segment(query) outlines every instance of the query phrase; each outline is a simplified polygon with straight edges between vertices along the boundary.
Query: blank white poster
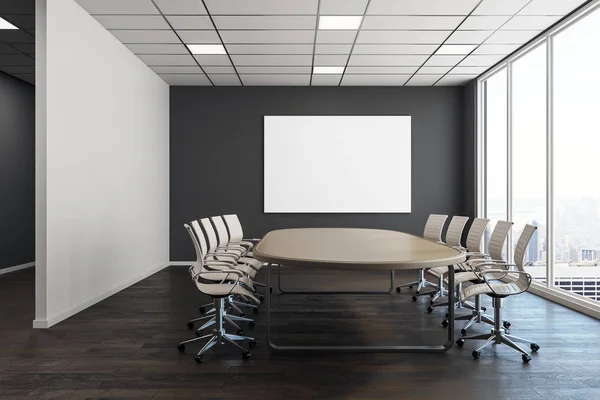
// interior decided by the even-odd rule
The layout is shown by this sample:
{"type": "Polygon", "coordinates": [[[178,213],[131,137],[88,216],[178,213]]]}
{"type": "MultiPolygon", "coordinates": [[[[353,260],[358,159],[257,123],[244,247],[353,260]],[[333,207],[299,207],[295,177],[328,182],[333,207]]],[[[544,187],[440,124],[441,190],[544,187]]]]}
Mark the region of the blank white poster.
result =
{"type": "Polygon", "coordinates": [[[264,116],[264,213],[411,213],[411,116],[264,116]]]}

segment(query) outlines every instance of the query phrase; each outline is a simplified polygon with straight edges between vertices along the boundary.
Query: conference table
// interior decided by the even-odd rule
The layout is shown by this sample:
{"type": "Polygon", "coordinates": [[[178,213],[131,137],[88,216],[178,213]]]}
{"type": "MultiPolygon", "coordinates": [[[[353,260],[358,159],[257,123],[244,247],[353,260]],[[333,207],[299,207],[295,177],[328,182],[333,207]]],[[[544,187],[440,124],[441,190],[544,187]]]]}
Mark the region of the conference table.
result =
{"type": "MultiPolygon", "coordinates": [[[[307,270],[316,269],[374,271],[408,270],[444,266],[448,266],[448,288],[454,288],[454,265],[465,261],[466,253],[452,247],[403,232],[389,230],[354,228],[294,228],[269,231],[253,249],[253,257],[266,263],[266,285],[271,288],[271,270],[274,265],[298,268],[307,270]]],[[[273,343],[271,329],[271,291],[266,289],[267,335],[268,346],[271,350],[284,351],[310,351],[377,352],[443,352],[450,349],[454,342],[454,290],[448,290],[448,333],[447,342],[437,345],[426,346],[420,345],[361,345],[357,346],[321,345],[280,345],[273,343]]]]}

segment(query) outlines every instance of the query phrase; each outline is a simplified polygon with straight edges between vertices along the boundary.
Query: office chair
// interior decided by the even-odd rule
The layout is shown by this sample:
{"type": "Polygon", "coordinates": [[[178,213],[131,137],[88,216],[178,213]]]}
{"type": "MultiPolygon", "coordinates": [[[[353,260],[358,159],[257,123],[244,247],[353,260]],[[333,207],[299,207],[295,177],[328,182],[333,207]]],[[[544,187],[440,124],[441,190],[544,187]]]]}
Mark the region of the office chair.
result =
{"type": "MultiPolygon", "coordinates": [[[[460,250],[465,250],[461,244],[463,230],[469,218],[462,216],[453,216],[448,226],[446,234],[446,244],[460,250]]],[[[429,295],[431,298],[430,305],[434,305],[436,300],[441,296],[445,296],[447,292],[444,286],[444,273],[448,271],[446,267],[427,268],[425,271],[436,277],[438,280],[437,288],[432,291],[422,292],[413,297],[413,300],[417,300],[414,297],[429,295]]],[[[433,310],[430,306],[427,311],[431,312],[433,310]]],[[[455,266],[455,270],[460,267],[455,266]]]]}
{"type": "MultiPolygon", "coordinates": [[[[484,283],[477,269],[485,269],[487,264],[494,263],[494,265],[506,265],[507,261],[503,257],[503,249],[510,230],[513,226],[513,222],[499,220],[496,224],[492,232],[488,246],[488,253],[485,257],[469,259],[469,262],[463,264],[467,270],[455,274],[455,290],[457,285],[467,282],[475,284],[484,283]]],[[[475,323],[485,323],[494,325],[494,318],[488,315],[487,316],[485,307],[481,307],[481,295],[475,295],[474,304],[471,314],[467,314],[455,317],[455,320],[469,320],[461,332],[463,336],[467,334],[467,330],[475,323]]],[[[503,325],[507,329],[511,326],[510,321],[503,321],[503,325]]],[[[445,328],[448,324],[447,318],[441,323],[445,328]]]]}
{"type": "Polygon", "coordinates": [[[527,246],[537,227],[530,225],[525,225],[517,243],[514,253],[515,264],[508,264],[484,263],[479,265],[477,273],[480,277],[481,283],[471,285],[462,290],[461,299],[465,300],[473,296],[480,296],[484,294],[492,298],[494,310],[494,326],[489,334],[482,334],[464,337],[457,340],[456,345],[461,348],[467,340],[484,340],[486,341],[472,352],[473,358],[479,359],[481,355],[481,350],[491,344],[505,344],[521,353],[523,362],[528,363],[532,357],[515,342],[525,343],[529,345],[532,352],[537,352],[540,347],[532,341],[512,335],[506,331],[505,327],[500,326],[504,298],[523,293],[530,287],[532,280],[531,275],[524,271],[524,260],[527,246]],[[484,266],[489,268],[481,270],[484,266]]]}
{"type": "Polygon", "coordinates": [[[230,214],[222,216],[229,235],[230,243],[246,247],[247,249],[247,255],[250,256],[253,248],[256,243],[261,240],[257,238],[244,239],[243,229],[240,220],[236,214],[230,214]]]}
{"type": "MultiPolygon", "coordinates": [[[[490,219],[475,218],[469,229],[466,241],[466,254],[467,258],[466,263],[476,259],[480,259],[484,257],[483,248],[483,237],[490,219]]],[[[445,283],[446,279],[447,267],[435,267],[427,269],[427,272],[440,280],[440,281],[445,283]]],[[[436,307],[447,306],[448,302],[435,303],[436,298],[432,300],[427,310],[430,314],[435,306],[436,307]]],[[[465,307],[470,308],[474,308],[474,306],[470,306],[470,304],[461,302],[458,296],[454,306],[456,308],[461,308],[465,307]]],[[[463,271],[467,270],[463,262],[455,266],[455,271],[463,271]]],[[[462,287],[462,283],[457,284],[457,293],[459,293],[462,287]]],[[[443,295],[448,294],[445,289],[443,295]]],[[[451,244],[454,239],[451,239],[451,244]]]]}
{"type": "MultiPolygon", "coordinates": [[[[425,238],[442,244],[442,239],[441,237],[443,228],[448,215],[430,214],[426,223],[423,236],[425,238]]],[[[415,281],[400,285],[396,288],[396,292],[400,293],[403,287],[413,288],[413,286],[417,286],[416,294],[419,294],[422,289],[426,287],[434,287],[437,291],[437,285],[426,280],[424,274],[425,269],[420,269],[418,279],[415,281]]],[[[413,301],[417,300],[417,296],[413,296],[413,301]]]]}

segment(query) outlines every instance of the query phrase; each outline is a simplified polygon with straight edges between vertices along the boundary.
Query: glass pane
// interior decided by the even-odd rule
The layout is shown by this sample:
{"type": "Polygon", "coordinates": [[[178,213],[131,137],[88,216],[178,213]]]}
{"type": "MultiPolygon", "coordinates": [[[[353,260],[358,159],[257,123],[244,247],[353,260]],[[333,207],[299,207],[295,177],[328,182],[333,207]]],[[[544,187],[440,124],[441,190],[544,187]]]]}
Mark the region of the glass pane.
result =
{"type": "Polygon", "coordinates": [[[598,296],[597,286],[587,286],[583,289],[584,283],[600,281],[600,186],[598,182],[600,138],[600,124],[598,123],[600,104],[600,10],[596,10],[555,37],[554,59],[554,189],[555,261],[554,265],[555,285],[596,300],[598,296]]]}
{"type": "Polygon", "coordinates": [[[546,48],[545,43],[515,61],[512,66],[512,189],[513,252],[525,223],[539,227],[531,239],[526,254],[525,268],[534,278],[545,282],[546,277],[546,149],[546,48]]]}
{"type": "Polygon", "coordinates": [[[507,72],[505,67],[485,81],[485,122],[486,142],[486,174],[485,178],[486,184],[486,217],[491,220],[485,238],[485,248],[487,249],[490,234],[497,220],[507,220],[507,72]]]}

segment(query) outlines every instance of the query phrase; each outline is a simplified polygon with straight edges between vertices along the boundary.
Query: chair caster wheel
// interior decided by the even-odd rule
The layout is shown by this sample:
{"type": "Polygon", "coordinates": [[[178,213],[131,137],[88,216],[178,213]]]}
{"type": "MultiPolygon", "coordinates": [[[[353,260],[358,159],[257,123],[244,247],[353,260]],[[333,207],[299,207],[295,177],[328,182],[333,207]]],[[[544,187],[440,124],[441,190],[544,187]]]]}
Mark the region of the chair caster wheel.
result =
{"type": "Polygon", "coordinates": [[[195,333],[196,337],[200,337],[202,334],[202,330],[196,330],[195,333]]]}
{"type": "Polygon", "coordinates": [[[433,292],[429,294],[430,298],[433,298],[435,296],[435,292],[434,294],[433,292]]]}
{"type": "Polygon", "coordinates": [[[189,329],[193,329],[194,325],[194,322],[189,322],[188,321],[187,326],[189,329]]]}
{"type": "Polygon", "coordinates": [[[415,293],[418,295],[420,292],[418,289],[415,293]]]}
{"type": "Polygon", "coordinates": [[[465,342],[464,339],[460,338],[462,339],[458,339],[456,342],[457,347],[461,348],[461,346],[462,348],[465,342]]]}
{"type": "Polygon", "coordinates": [[[247,351],[242,353],[242,358],[245,360],[250,358],[251,354],[249,351],[247,351]]]}
{"type": "Polygon", "coordinates": [[[258,311],[258,307],[254,307],[256,308],[253,308],[253,314],[257,314],[259,310],[258,311]]]}
{"type": "Polygon", "coordinates": [[[467,335],[467,330],[463,328],[462,330],[461,328],[461,333],[464,337],[465,336],[467,335]]]}
{"type": "Polygon", "coordinates": [[[511,323],[508,321],[503,321],[503,326],[505,329],[509,329],[511,327],[511,323]]]}
{"type": "Polygon", "coordinates": [[[244,333],[243,329],[238,329],[237,331],[236,329],[236,334],[239,335],[243,335],[244,333]]]}
{"type": "Polygon", "coordinates": [[[186,347],[185,344],[180,344],[177,346],[177,350],[181,353],[183,353],[184,352],[186,347]]]}
{"type": "Polygon", "coordinates": [[[397,287],[396,290],[397,293],[400,293],[401,292],[401,288],[399,287],[397,287]]]}
{"type": "Polygon", "coordinates": [[[442,325],[445,329],[446,328],[449,326],[449,321],[446,319],[442,321],[442,325]]]}
{"type": "Polygon", "coordinates": [[[408,286],[409,289],[412,289],[414,287],[412,286],[408,286]]]}
{"type": "Polygon", "coordinates": [[[433,301],[430,301],[430,305],[432,306],[435,305],[435,301],[431,300],[433,301]]]}
{"type": "Polygon", "coordinates": [[[265,296],[261,295],[257,297],[259,298],[257,299],[261,302],[259,303],[263,303],[264,301],[264,297],[265,296]]]}
{"type": "Polygon", "coordinates": [[[481,355],[481,352],[477,351],[473,351],[472,353],[472,357],[475,359],[479,359],[481,355]]]}
{"type": "Polygon", "coordinates": [[[531,356],[523,354],[522,357],[522,359],[524,363],[528,363],[532,360],[531,356]]]}
{"type": "Polygon", "coordinates": [[[254,321],[250,321],[248,324],[248,325],[249,328],[253,328],[255,326],[255,322],[254,321]]]}
{"type": "Polygon", "coordinates": [[[198,309],[200,313],[204,314],[206,310],[204,307],[201,307],[198,309]]]}
{"type": "Polygon", "coordinates": [[[534,343],[532,343],[531,345],[530,343],[530,348],[533,352],[537,352],[539,350],[540,346],[534,343]]]}
{"type": "Polygon", "coordinates": [[[244,317],[247,315],[245,313],[241,313],[240,316],[240,317],[244,317]]]}
{"type": "Polygon", "coordinates": [[[427,309],[427,311],[428,313],[432,313],[433,309],[433,307],[429,306],[427,309]]]}
{"type": "Polygon", "coordinates": [[[449,314],[447,312],[445,315],[445,318],[449,318],[449,314]]]}
{"type": "Polygon", "coordinates": [[[487,311],[487,308],[485,307],[481,307],[481,310],[485,312],[487,311]]]}
{"type": "Polygon", "coordinates": [[[417,300],[417,296],[413,296],[412,299],[413,302],[416,302],[417,300]]]}
{"type": "Polygon", "coordinates": [[[271,286],[269,290],[271,294],[272,292],[273,294],[273,289],[271,286]]]}
{"type": "Polygon", "coordinates": [[[249,348],[254,348],[256,346],[257,342],[256,340],[251,340],[248,342],[249,348]]]}
{"type": "Polygon", "coordinates": [[[194,359],[198,365],[199,364],[202,363],[203,359],[203,355],[199,355],[201,356],[195,356],[194,359]]]}

